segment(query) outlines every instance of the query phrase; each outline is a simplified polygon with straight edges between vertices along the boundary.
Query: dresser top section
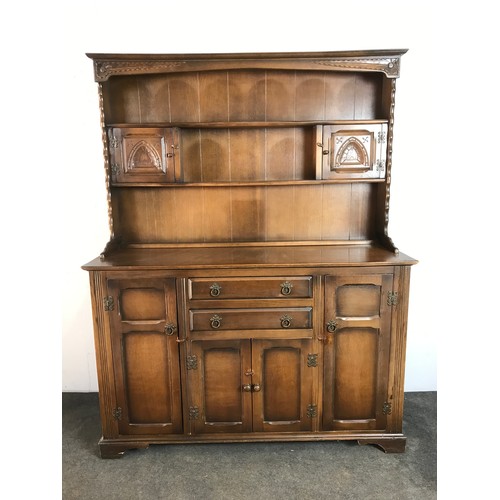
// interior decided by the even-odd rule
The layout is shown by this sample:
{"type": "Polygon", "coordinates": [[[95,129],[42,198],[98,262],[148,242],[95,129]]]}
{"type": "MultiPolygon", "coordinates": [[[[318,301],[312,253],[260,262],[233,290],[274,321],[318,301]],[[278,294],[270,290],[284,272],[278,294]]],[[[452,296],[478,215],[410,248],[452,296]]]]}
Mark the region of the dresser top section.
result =
{"type": "Polygon", "coordinates": [[[395,253],[379,247],[368,245],[299,245],[297,246],[253,246],[207,247],[143,248],[126,248],[113,252],[103,260],[97,258],[82,267],[86,270],[124,270],[129,269],[142,270],[167,269],[172,270],[195,269],[232,269],[277,268],[319,268],[328,267],[412,265],[418,262],[412,258],[402,253],[395,253]]]}
{"type": "Polygon", "coordinates": [[[358,71],[381,72],[390,78],[399,78],[400,64],[400,58],[409,49],[387,49],[385,50],[369,50],[322,52],[246,53],[190,54],[122,54],[90,53],[86,55],[94,61],[94,71],[95,81],[102,82],[113,76],[183,72],[241,69],[315,70],[322,71],[358,71]]]}

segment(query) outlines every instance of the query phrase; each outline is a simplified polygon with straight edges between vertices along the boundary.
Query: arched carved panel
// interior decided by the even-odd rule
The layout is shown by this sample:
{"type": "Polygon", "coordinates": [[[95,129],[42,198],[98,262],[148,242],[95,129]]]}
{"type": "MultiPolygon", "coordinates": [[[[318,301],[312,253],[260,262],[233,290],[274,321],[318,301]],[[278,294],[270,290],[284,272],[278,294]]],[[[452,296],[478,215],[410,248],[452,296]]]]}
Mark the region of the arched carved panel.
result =
{"type": "MultiPolygon", "coordinates": [[[[128,172],[134,169],[155,170],[165,172],[166,165],[162,162],[160,155],[153,145],[145,140],[141,140],[135,144],[129,154],[126,168],[128,172]]],[[[164,146],[163,141],[160,139],[159,145],[164,146]]]]}
{"type": "MultiPolygon", "coordinates": [[[[340,142],[343,142],[334,159],[334,168],[360,168],[369,167],[369,160],[370,156],[368,151],[366,150],[366,146],[359,140],[355,137],[350,137],[346,140],[340,142]]],[[[369,143],[369,138],[364,135],[363,140],[364,144],[369,143]]]]}

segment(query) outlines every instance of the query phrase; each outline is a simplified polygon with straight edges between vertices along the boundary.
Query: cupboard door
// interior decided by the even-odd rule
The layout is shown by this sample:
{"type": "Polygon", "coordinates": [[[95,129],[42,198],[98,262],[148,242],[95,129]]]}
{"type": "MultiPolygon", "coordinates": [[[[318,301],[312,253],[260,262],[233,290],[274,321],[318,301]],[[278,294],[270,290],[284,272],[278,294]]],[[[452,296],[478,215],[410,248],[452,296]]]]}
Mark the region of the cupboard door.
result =
{"type": "Polygon", "coordinates": [[[325,148],[323,160],[323,179],[385,178],[386,153],[387,145],[386,139],[387,135],[387,123],[381,123],[377,124],[360,122],[356,124],[328,125],[324,126],[323,144],[325,148]]]}
{"type": "Polygon", "coordinates": [[[307,431],[312,429],[312,419],[315,414],[315,409],[312,405],[312,385],[314,368],[308,365],[308,356],[311,352],[311,341],[306,339],[290,340],[252,340],[252,368],[254,373],[252,377],[253,411],[253,430],[271,432],[307,431]]]}
{"type": "Polygon", "coordinates": [[[175,332],[177,328],[175,285],[175,279],[125,279],[108,281],[108,290],[114,303],[110,308],[113,357],[118,408],[117,415],[120,434],[159,434],[182,433],[182,416],[179,362],[179,352],[175,332]]]}
{"type": "Polygon", "coordinates": [[[177,153],[179,149],[179,131],[175,128],[108,128],[108,140],[110,155],[111,183],[146,182],[174,182],[179,177],[180,169],[179,157],[177,153]]]}
{"type": "Polygon", "coordinates": [[[384,405],[387,397],[391,318],[391,309],[388,303],[388,295],[391,290],[394,277],[390,274],[344,277],[327,276],[325,282],[325,308],[324,389],[323,430],[368,430],[386,428],[386,418],[384,405]]]}
{"type": "Polygon", "coordinates": [[[251,413],[251,353],[250,340],[210,341],[191,341],[188,368],[188,380],[190,391],[190,399],[189,416],[192,426],[192,430],[197,433],[236,432],[248,432],[252,430],[251,413]]]}

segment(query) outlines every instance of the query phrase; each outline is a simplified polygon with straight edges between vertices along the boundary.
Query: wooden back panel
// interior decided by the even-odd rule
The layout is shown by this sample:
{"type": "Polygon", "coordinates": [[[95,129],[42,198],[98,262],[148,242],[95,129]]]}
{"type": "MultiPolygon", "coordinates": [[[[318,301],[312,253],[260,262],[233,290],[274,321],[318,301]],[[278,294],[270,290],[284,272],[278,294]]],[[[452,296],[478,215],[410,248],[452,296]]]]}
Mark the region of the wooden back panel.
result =
{"type": "Polygon", "coordinates": [[[243,121],[286,121],[364,119],[387,118],[381,115],[380,103],[384,78],[382,73],[260,70],[230,70],[226,71],[213,71],[130,76],[113,76],[103,84],[105,123],[157,123],[243,121]]]}
{"type": "Polygon", "coordinates": [[[182,133],[182,146],[180,150],[184,182],[237,182],[271,180],[315,180],[315,155],[318,148],[315,143],[315,131],[313,127],[287,127],[285,128],[261,128],[213,129],[184,129],[182,133]]]}
{"type": "Polygon", "coordinates": [[[115,215],[115,233],[129,243],[154,243],[276,241],[341,240],[351,241],[373,239],[374,209],[376,202],[377,184],[365,183],[347,184],[316,184],[273,186],[151,187],[113,188],[113,211],[115,215]]]}

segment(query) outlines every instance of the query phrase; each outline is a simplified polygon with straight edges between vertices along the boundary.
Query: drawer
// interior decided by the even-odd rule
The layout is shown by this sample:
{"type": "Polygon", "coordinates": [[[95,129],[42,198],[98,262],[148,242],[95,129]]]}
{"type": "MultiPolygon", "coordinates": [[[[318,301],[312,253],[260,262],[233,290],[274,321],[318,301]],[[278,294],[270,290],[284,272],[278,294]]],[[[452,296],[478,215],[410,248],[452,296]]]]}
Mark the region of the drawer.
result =
{"type": "Polygon", "coordinates": [[[257,299],[262,298],[307,298],[312,297],[312,276],[304,276],[302,277],[259,277],[225,278],[221,279],[213,278],[193,278],[188,280],[188,297],[193,300],[208,299],[248,299],[253,298],[257,299]]]}
{"type": "Polygon", "coordinates": [[[280,309],[268,308],[238,309],[225,309],[189,310],[190,320],[190,331],[197,331],[240,330],[265,330],[308,329],[312,328],[312,308],[308,307],[300,308],[284,308],[280,309]]]}

